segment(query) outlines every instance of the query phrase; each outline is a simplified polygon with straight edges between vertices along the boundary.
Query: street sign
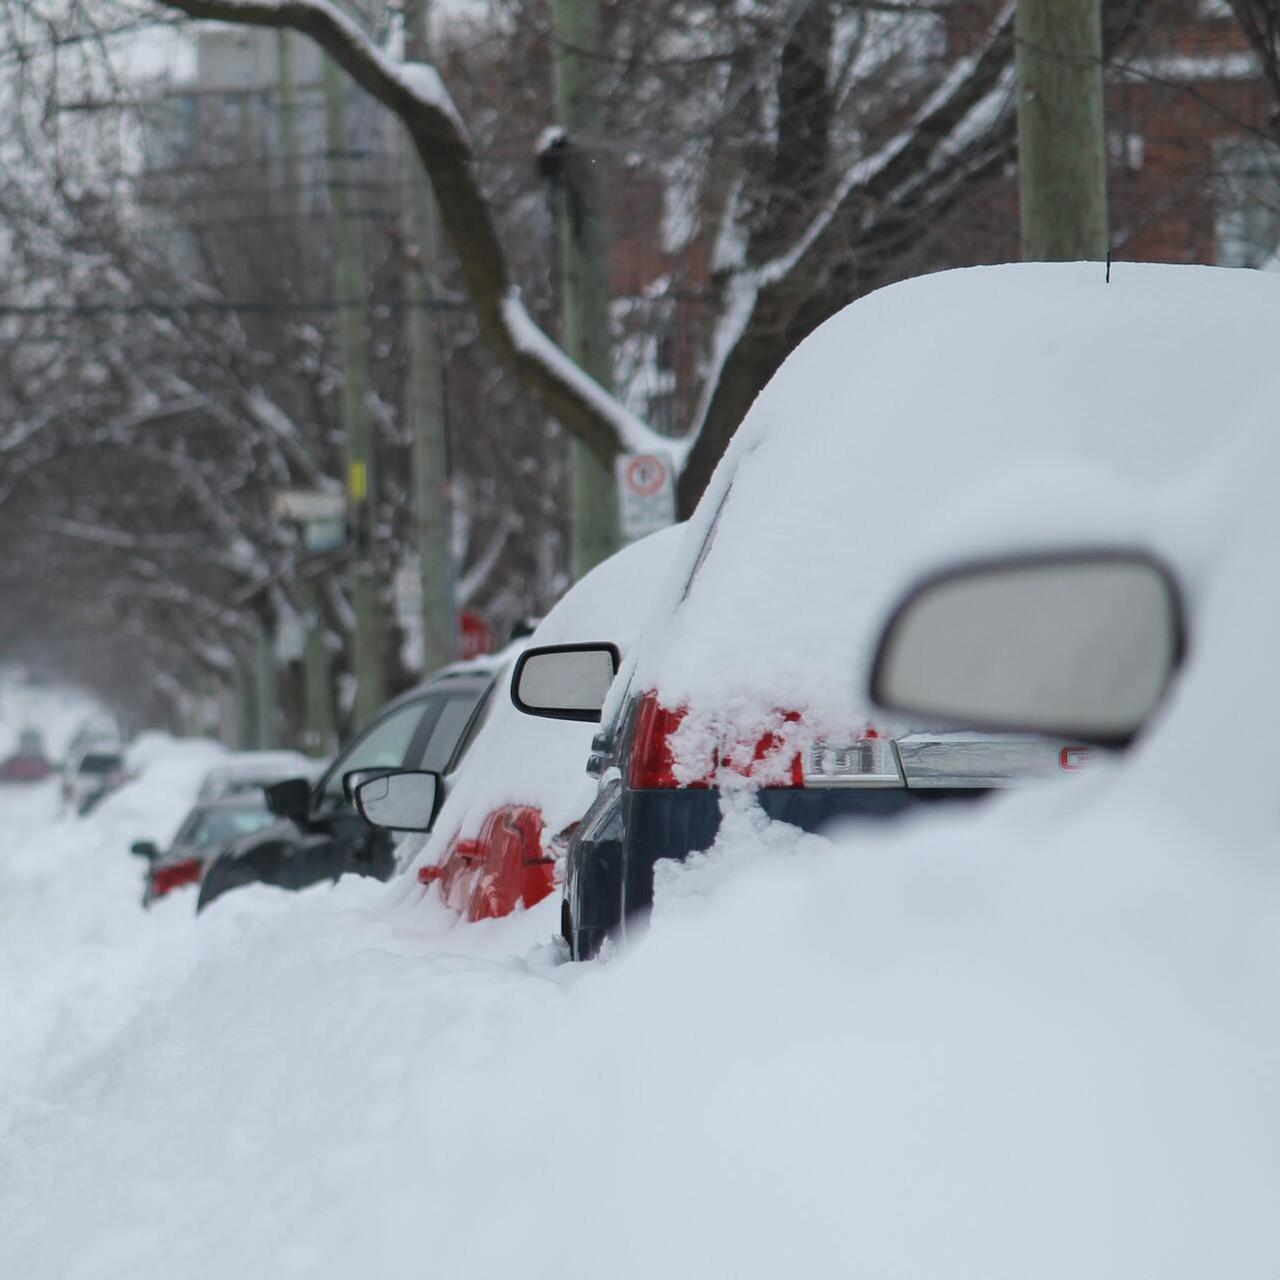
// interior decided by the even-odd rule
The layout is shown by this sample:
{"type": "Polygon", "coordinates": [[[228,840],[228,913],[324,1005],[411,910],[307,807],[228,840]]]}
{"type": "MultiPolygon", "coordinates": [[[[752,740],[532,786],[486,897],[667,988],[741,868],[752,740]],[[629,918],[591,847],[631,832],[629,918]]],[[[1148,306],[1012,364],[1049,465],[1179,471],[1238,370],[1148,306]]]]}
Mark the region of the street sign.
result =
{"type": "Polygon", "coordinates": [[[676,516],[674,469],[669,458],[660,454],[620,454],[614,462],[618,489],[619,524],[622,535],[629,540],[637,539],[674,523],[676,516]]]}
{"type": "Polygon", "coordinates": [[[462,610],[458,616],[458,633],[460,657],[469,660],[494,651],[494,637],[491,628],[483,617],[471,610],[462,610]]]}
{"type": "Polygon", "coordinates": [[[323,522],[343,519],[345,515],[346,499],[342,493],[329,490],[283,490],[275,492],[274,513],[278,519],[302,522],[323,522]]]}

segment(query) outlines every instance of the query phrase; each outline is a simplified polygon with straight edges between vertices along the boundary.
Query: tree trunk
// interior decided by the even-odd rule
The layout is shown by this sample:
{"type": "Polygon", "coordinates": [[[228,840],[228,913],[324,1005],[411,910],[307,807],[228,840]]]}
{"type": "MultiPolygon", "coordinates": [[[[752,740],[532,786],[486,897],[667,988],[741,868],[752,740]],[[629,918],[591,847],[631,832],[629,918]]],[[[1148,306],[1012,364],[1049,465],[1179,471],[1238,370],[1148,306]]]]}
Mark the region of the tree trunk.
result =
{"type": "Polygon", "coordinates": [[[1022,249],[1024,261],[1103,261],[1109,249],[1103,95],[1102,30],[1100,0],[1019,0],[1015,25],[1022,249]]]}

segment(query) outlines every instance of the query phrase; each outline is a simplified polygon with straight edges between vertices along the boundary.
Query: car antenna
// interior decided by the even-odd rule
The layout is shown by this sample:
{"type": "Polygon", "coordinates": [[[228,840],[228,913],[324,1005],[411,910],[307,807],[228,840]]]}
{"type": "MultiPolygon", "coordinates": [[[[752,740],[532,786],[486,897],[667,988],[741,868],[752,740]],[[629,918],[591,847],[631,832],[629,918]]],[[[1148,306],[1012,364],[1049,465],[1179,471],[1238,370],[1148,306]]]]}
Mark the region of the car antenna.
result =
{"type": "Polygon", "coordinates": [[[1109,245],[1106,256],[1105,283],[1109,284],[1110,280],[1112,256],[1112,250],[1109,245]]]}

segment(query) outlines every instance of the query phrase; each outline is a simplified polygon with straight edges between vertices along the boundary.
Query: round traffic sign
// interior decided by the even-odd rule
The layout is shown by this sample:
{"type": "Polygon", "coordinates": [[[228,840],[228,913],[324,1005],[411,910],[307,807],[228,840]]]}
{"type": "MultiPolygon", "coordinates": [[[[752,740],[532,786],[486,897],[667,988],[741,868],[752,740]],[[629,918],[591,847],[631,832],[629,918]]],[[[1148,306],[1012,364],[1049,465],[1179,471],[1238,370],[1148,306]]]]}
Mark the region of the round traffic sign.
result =
{"type": "Polygon", "coordinates": [[[655,495],[663,489],[667,478],[666,465],[662,459],[653,455],[637,455],[627,462],[624,476],[625,482],[630,492],[640,497],[647,497],[655,495]]]}

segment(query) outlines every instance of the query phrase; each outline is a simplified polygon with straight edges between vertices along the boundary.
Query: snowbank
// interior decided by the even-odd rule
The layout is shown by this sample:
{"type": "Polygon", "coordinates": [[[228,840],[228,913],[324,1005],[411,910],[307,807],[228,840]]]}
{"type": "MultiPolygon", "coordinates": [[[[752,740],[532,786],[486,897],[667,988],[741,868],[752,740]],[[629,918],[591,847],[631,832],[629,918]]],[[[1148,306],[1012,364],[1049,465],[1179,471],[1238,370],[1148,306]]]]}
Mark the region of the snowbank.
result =
{"type": "MultiPolygon", "coordinates": [[[[396,889],[353,878],[291,896],[258,887],[229,895],[198,921],[129,909],[124,854],[87,845],[160,796],[123,792],[86,823],[62,826],[31,802],[22,845],[0,860],[0,1097],[8,1110],[0,1154],[0,1274],[85,1280],[271,1277],[558,1276],[577,1269],[620,1277],[850,1275],[895,1278],[1269,1280],[1280,1271],[1280,1020],[1280,881],[1272,740],[1280,709],[1274,654],[1280,630],[1279,516],[1272,492],[1280,451],[1268,430],[1192,477],[1178,464],[1138,508],[1124,474],[1086,521],[1099,538],[1140,525],[1188,576],[1192,656],[1164,715],[1131,755],[1075,782],[881,827],[802,837],[746,808],[730,811],[714,849],[660,875],[651,932],[642,944],[589,965],[562,964],[556,902],[465,929],[438,902],[398,902],[396,889]]],[[[1239,376],[1200,429],[1214,429],[1272,381],[1269,362],[1230,364],[1262,332],[1251,284],[1243,284],[1216,355],[1239,376]]],[[[985,501],[953,532],[955,548],[1063,532],[1054,503],[995,522],[985,501]]],[[[1158,407],[1189,385],[1176,349],[1131,366],[1158,407]]],[[[1158,349],[1167,305],[1131,306],[1119,293],[1112,342],[1145,325],[1158,349]]],[[[884,324],[905,323],[892,290],[877,303],[884,324]]],[[[1113,396],[1135,412],[1147,401],[1118,385],[1113,396]]]]}

